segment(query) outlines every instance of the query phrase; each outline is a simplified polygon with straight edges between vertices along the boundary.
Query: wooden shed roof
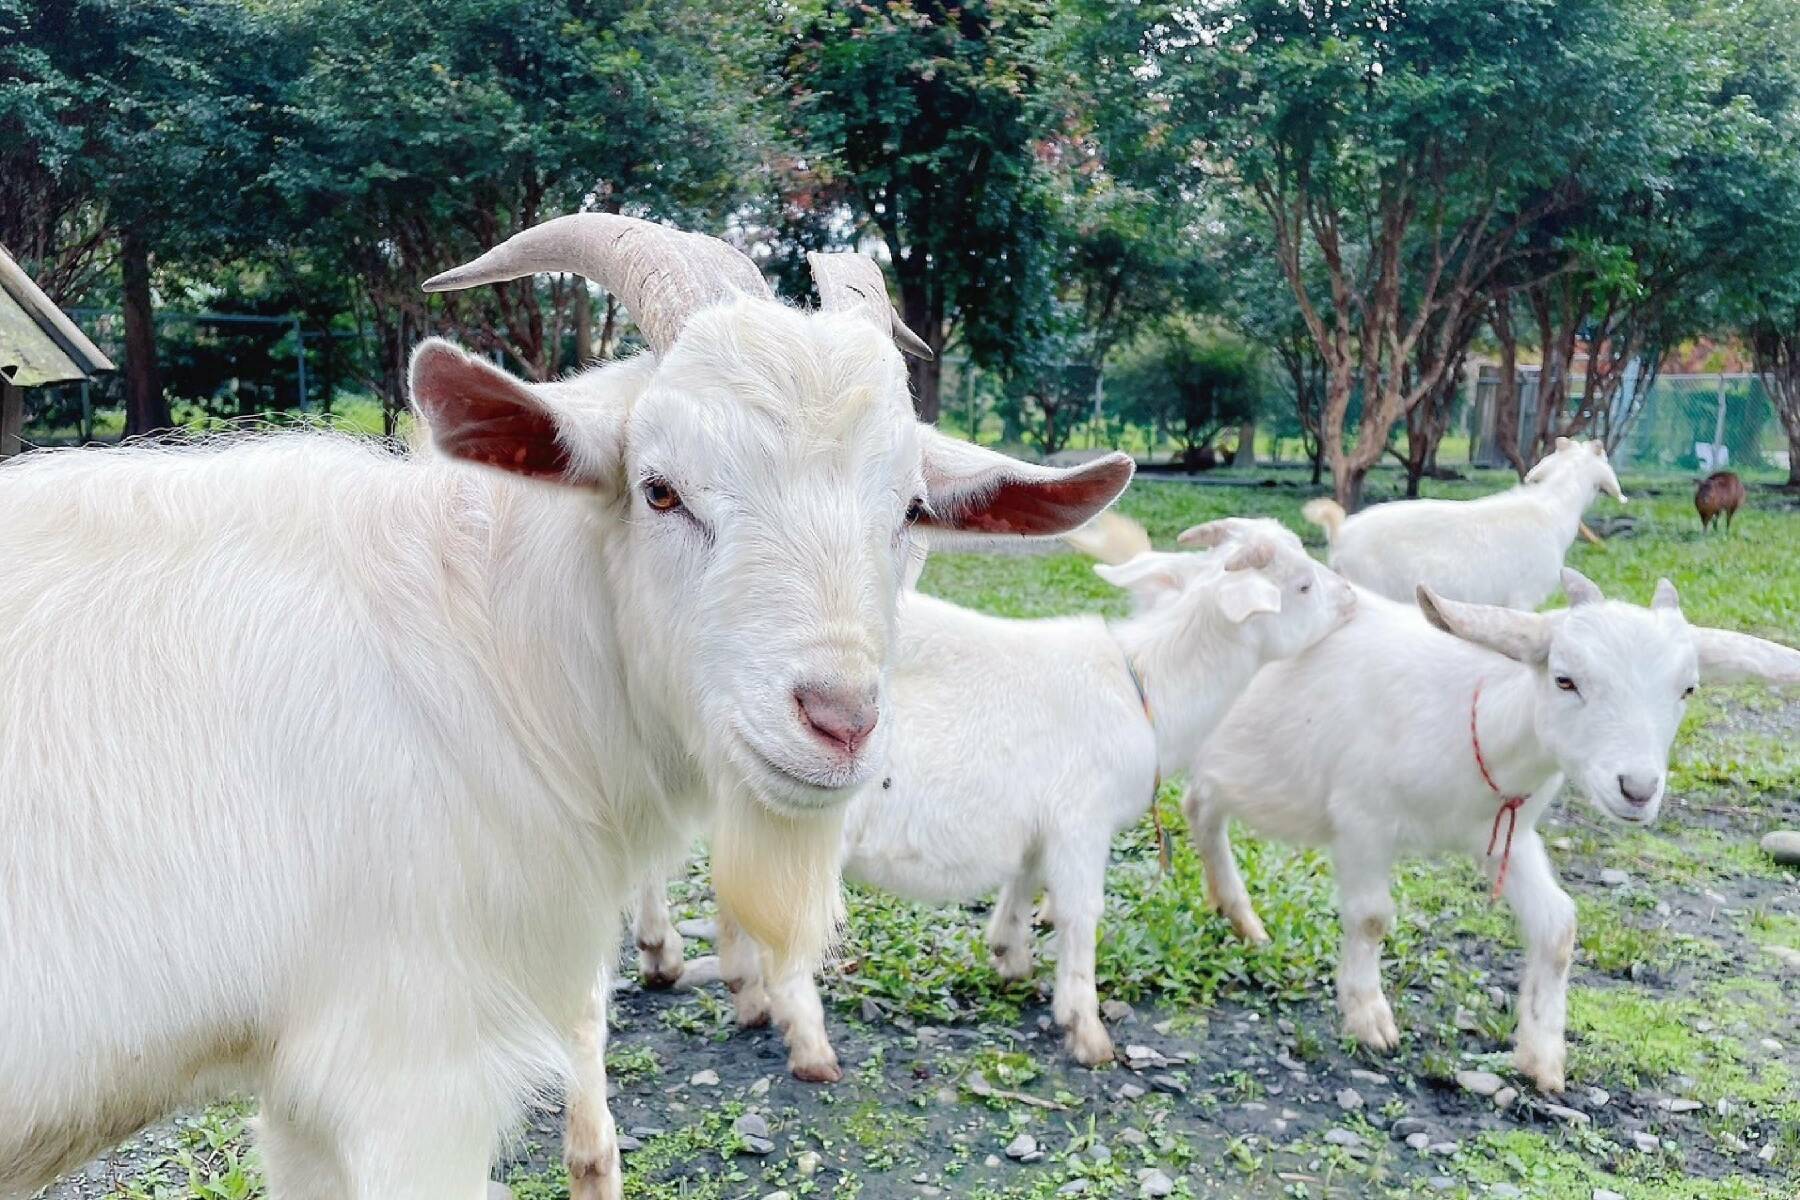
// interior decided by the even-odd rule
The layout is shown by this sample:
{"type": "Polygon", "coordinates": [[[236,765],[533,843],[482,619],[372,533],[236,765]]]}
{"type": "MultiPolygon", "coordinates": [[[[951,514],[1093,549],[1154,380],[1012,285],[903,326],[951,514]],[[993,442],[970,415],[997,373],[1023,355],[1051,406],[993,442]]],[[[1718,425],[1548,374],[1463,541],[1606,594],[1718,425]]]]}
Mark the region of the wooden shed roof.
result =
{"type": "Polygon", "coordinates": [[[30,388],[55,383],[79,381],[116,368],[103,352],[46,296],[4,250],[0,248],[0,376],[15,387],[30,388]]]}

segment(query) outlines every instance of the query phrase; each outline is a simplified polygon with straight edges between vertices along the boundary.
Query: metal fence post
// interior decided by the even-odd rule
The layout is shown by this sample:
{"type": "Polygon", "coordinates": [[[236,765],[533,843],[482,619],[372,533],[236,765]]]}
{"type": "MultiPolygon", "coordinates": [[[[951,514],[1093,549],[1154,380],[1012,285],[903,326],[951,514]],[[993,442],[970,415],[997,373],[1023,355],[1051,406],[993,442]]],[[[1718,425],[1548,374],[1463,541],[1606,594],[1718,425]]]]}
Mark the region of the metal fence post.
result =
{"type": "Polygon", "coordinates": [[[1724,465],[1721,461],[1725,449],[1723,441],[1726,417],[1726,383],[1725,374],[1721,371],[1718,378],[1716,404],[1715,427],[1711,459],[1711,468],[1716,471],[1722,469],[1724,465]]]}

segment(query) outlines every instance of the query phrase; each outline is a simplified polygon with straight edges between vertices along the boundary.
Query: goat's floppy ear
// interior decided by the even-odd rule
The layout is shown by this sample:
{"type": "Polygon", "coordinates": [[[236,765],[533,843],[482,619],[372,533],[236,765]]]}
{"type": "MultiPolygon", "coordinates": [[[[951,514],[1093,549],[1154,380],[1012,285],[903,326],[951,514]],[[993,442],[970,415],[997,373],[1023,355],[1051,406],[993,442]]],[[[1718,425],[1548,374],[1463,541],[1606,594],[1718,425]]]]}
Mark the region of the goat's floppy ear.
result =
{"type": "Polygon", "coordinates": [[[563,420],[532,389],[508,374],[442,340],[434,338],[421,343],[411,358],[409,385],[412,402],[438,450],[453,458],[530,478],[580,487],[599,487],[604,472],[576,431],[566,428],[563,420]]]}
{"type": "Polygon", "coordinates": [[[1551,634],[1550,619],[1543,615],[1493,606],[1452,601],[1439,596],[1425,585],[1419,585],[1416,592],[1418,605],[1428,622],[1444,632],[1528,664],[1540,664],[1547,661],[1551,634]]]}
{"type": "Polygon", "coordinates": [[[1281,590],[1273,581],[1253,570],[1233,570],[1229,567],[1220,584],[1219,603],[1222,614],[1234,624],[1241,624],[1258,613],[1279,613],[1281,609],[1281,590]]]}
{"type": "Polygon", "coordinates": [[[1562,586],[1572,608],[1601,601],[1604,597],[1598,586],[1585,576],[1572,568],[1564,567],[1561,573],[1562,586]]]}
{"type": "Polygon", "coordinates": [[[1185,578],[1176,568],[1177,556],[1153,552],[1139,554],[1125,562],[1117,564],[1096,563],[1093,569],[1101,579],[1142,599],[1149,599],[1180,589],[1185,578]]]}
{"type": "Polygon", "coordinates": [[[1800,650],[1745,634],[1695,625],[1691,630],[1697,652],[1700,677],[1703,683],[1760,682],[1776,686],[1800,686],[1800,650]]]}
{"type": "Polygon", "coordinates": [[[1135,467],[1130,457],[1118,452],[1075,467],[1060,470],[1034,465],[946,436],[929,426],[920,425],[922,465],[929,511],[920,523],[931,529],[989,535],[1056,535],[1078,527],[1108,506],[1128,486],[1135,467]]]}

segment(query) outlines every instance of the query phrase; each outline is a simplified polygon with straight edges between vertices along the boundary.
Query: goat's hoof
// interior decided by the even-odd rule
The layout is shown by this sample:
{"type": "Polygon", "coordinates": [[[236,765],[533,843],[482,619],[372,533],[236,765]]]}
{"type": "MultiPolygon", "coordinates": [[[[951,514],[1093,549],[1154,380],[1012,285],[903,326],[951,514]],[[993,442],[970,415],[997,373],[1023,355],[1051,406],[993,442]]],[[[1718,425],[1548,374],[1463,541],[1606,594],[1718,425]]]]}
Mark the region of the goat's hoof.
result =
{"type": "Polygon", "coordinates": [[[1010,947],[1004,950],[994,950],[993,968],[998,976],[1008,982],[1020,982],[1030,978],[1033,973],[1033,962],[1029,953],[1022,953],[1010,947]]]}
{"type": "Polygon", "coordinates": [[[1096,1067],[1115,1060],[1115,1049],[1112,1041],[1096,1018],[1090,1023],[1084,1022],[1071,1029],[1068,1038],[1068,1049],[1077,1062],[1086,1067],[1096,1067]]]}
{"type": "Polygon", "coordinates": [[[833,1084],[842,1080],[843,1072],[836,1059],[834,1053],[826,1058],[790,1062],[790,1071],[794,1078],[803,1082],[827,1084],[833,1084]]]}
{"type": "Polygon", "coordinates": [[[1542,1052],[1530,1049],[1522,1044],[1515,1049],[1513,1060],[1515,1069],[1531,1080],[1540,1092],[1549,1095],[1561,1094],[1565,1089],[1565,1056],[1560,1047],[1542,1052]]]}
{"type": "Polygon", "coordinates": [[[771,1021],[771,1011],[766,1003],[739,1003],[736,1014],[738,1026],[742,1029],[754,1029],[767,1027],[771,1021]]]}
{"type": "Polygon", "coordinates": [[[1271,940],[1255,911],[1245,911],[1234,915],[1229,918],[1234,929],[1243,941],[1256,946],[1268,945],[1271,940]]]}
{"type": "Polygon", "coordinates": [[[567,1163],[570,1200],[622,1200],[622,1172],[617,1152],[615,1148],[609,1156],[604,1155],[596,1159],[581,1159],[567,1163]]]}
{"type": "Polygon", "coordinates": [[[1363,1045],[1376,1052],[1388,1053],[1399,1045],[1399,1032],[1390,1007],[1384,997],[1377,996],[1344,1011],[1344,1030],[1363,1045]]]}
{"type": "Polygon", "coordinates": [[[672,989],[682,978],[685,963],[680,945],[670,946],[667,940],[650,945],[639,943],[639,958],[641,982],[645,988],[659,990],[672,989]]]}

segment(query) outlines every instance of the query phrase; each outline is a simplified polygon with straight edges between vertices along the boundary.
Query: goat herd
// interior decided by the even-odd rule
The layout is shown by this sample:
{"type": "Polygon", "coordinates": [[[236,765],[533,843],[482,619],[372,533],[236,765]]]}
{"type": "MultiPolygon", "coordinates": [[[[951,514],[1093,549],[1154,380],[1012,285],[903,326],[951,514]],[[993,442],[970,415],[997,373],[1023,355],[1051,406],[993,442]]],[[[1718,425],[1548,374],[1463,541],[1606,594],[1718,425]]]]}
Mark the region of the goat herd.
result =
{"type": "Polygon", "coordinates": [[[956,901],[999,889],[988,938],[1003,975],[1031,971],[1030,913],[1040,890],[1059,936],[1054,1012],[1082,1064],[1113,1056],[1095,996],[1095,943],[1111,836],[1144,815],[1160,777],[1187,771],[1186,810],[1214,902],[1244,938],[1267,939],[1226,840],[1231,816],[1266,837],[1330,848],[1342,900],[1338,999],[1347,1031],[1377,1049],[1398,1041],[1378,972],[1397,855],[1461,851],[1485,864],[1525,932],[1516,1064],[1543,1090],[1563,1087],[1564,995],[1575,921],[1535,826],[1566,777],[1621,822],[1655,818],[1684,700],[1712,680],[1800,681],[1800,651],[1686,622],[1666,580],[1648,608],[1602,599],[1591,582],[1562,570],[1569,608],[1539,615],[1586,505],[1619,487],[1600,447],[1564,442],[1514,490],[1479,502],[1393,505],[1351,518],[1325,501],[1308,510],[1331,539],[1334,574],[1274,521],[1231,519],[1191,528],[1169,554],[1106,509],[1131,480],[1124,455],[1060,471],[1015,462],[915,423],[901,351],[928,352],[893,316],[878,266],[856,255],[812,255],[820,310],[783,306],[748,259],[719,241],[623,217],[582,213],[537,226],[425,286],[436,291],[568,271],[596,280],[632,310],[650,352],[554,383],[527,384],[436,339],[414,352],[410,385],[424,444],[412,452],[320,432],[28,455],[0,470],[0,1179],[0,1197],[22,1197],[176,1107],[238,1089],[256,1093],[268,1193],[277,1200],[478,1200],[497,1140],[544,1089],[572,1079],[566,1154],[576,1198],[617,1196],[621,1180],[603,1073],[605,972],[633,899],[646,976],[669,981],[682,959],[661,900],[662,878],[702,828],[710,837],[722,966],[743,1023],[778,1022],[801,1078],[838,1076],[811,974],[840,918],[839,873],[920,899],[956,901]],[[927,540],[1067,533],[1135,603],[1130,619],[995,620],[910,592],[927,540]]]}

